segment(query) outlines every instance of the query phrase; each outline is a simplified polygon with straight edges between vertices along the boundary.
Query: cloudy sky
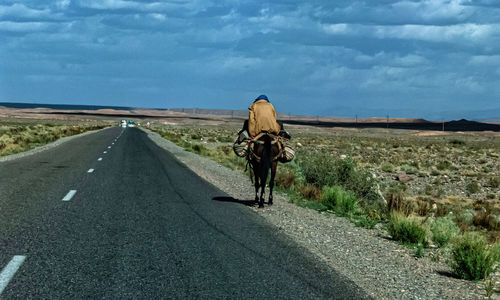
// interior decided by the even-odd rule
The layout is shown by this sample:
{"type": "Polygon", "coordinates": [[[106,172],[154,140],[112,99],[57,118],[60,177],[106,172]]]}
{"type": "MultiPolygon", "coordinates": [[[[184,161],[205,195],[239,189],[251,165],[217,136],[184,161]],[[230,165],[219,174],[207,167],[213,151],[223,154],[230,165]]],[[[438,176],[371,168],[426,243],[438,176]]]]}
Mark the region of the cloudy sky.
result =
{"type": "Polygon", "coordinates": [[[112,105],[161,108],[182,107],[245,109],[258,94],[266,93],[279,112],[314,115],[405,116],[438,119],[500,117],[500,0],[426,0],[420,1],[364,0],[257,1],[253,0],[182,0],[160,1],[93,0],[25,1],[0,0],[0,101],[21,102],[112,105]]]}

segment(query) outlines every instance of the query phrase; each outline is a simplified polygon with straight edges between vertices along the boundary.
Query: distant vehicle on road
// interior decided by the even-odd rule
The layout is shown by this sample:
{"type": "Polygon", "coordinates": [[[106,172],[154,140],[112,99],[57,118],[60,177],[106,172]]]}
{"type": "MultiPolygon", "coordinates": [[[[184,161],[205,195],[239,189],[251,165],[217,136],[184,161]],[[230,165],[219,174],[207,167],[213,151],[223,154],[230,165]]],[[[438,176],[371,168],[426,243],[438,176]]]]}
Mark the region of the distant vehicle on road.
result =
{"type": "Polygon", "coordinates": [[[133,121],[129,121],[128,123],[128,127],[135,127],[135,122],[133,121]]]}
{"type": "Polygon", "coordinates": [[[121,127],[123,127],[123,128],[127,127],[127,123],[126,120],[122,120],[121,123],[121,127]]]}
{"type": "Polygon", "coordinates": [[[150,122],[147,122],[146,127],[150,127],[150,122]]]}

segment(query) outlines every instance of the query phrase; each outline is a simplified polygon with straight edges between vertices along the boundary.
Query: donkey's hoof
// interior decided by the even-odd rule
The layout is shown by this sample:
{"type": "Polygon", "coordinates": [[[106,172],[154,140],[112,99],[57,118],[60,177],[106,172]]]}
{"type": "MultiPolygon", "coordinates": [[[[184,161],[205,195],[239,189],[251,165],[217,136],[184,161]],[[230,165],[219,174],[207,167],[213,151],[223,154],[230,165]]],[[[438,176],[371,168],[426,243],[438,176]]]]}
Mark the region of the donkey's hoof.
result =
{"type": "Polygon", "coordinates": [[[258,208],[263,208],[265,206],[262,204],[260,202],[258,208]]]}
{"type": "Polygon", "coordinates": [[[273,201],[271,200],[269,200],[268,205],[273,205],[273,201]]]}

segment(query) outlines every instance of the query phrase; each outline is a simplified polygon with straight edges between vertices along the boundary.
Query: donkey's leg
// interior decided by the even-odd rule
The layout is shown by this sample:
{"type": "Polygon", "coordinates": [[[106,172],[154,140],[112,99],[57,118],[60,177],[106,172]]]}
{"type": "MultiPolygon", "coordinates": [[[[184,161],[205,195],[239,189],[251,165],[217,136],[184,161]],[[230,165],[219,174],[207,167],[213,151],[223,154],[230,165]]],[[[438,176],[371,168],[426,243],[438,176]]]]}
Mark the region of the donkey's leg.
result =
{"type": "Polygon", "coordinates": [[[270,189],[269,201],[268,204],[271,205],[273,204],[273,190],[275,182],[275,177],[277,169],[277,162],[272,162],[271,169],[271,176],[269,185],[270,189]]]}
{"type": "Polygon", "coordinates": [[[259,204],[259,208],[264,206],[264,199],[265,189],[266,181],[261,179],[261,183],[260,181],[261,187],[261,191],[259,204]]]}
{"type": "Polygon", "coordinates": [[[254,171],[254,177],[255,181],[254,179],[255,189],[255,202],[259,202],[258,192],[260,184],[259,186],[259,178],[258,173],[254,171]]]}

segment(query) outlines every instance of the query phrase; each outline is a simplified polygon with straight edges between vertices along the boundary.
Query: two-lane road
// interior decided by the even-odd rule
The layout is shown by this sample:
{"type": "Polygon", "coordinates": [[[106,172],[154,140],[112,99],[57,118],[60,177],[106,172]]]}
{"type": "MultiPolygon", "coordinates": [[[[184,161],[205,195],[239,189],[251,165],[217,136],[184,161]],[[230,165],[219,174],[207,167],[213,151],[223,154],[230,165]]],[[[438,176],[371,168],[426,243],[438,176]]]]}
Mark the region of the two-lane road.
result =
{"type": "Polygon", "coordinates": [[[69,299],[78,298],[284,298],[367,298],[357,286],[343,277],[319,265],[302,249],[284,237],[255,213],[240,204],[214,200],[227,195],[197,176],[171,155],[148,139],[145,133],[135,128],[112,128],[77,138],[44,152],[0,164],[0,285],[3,277],[6,284],[0,298],[10,299],[43,298],[69,299]],[[13,269],[15,257],[25,259],[13,269]]]}

